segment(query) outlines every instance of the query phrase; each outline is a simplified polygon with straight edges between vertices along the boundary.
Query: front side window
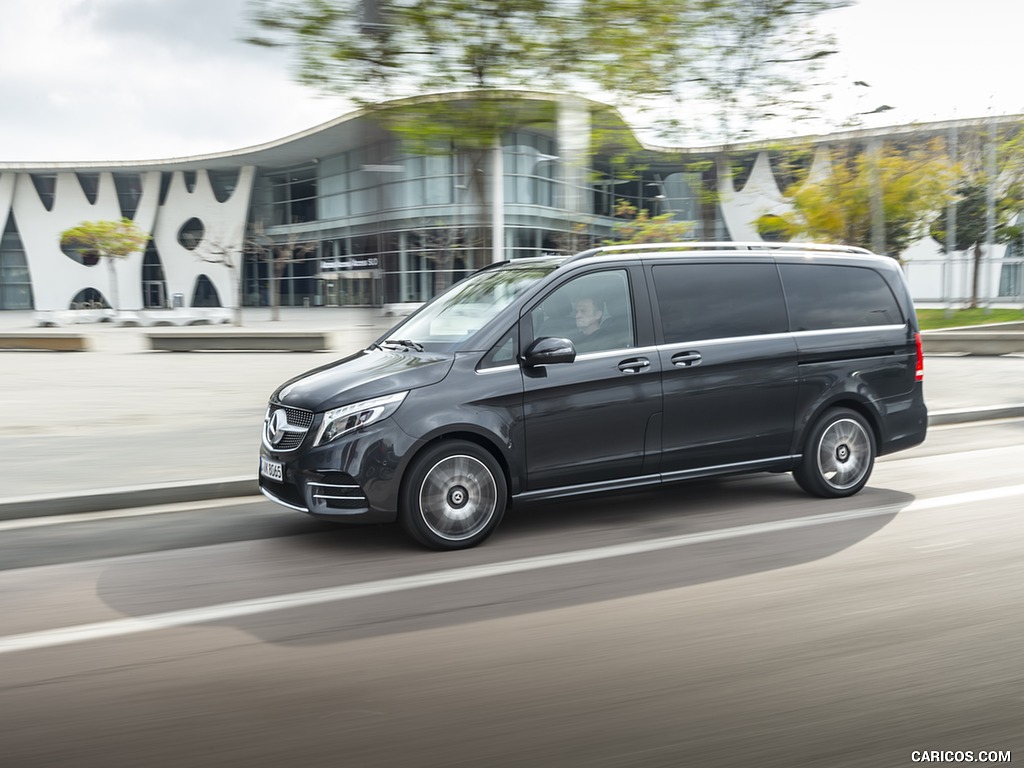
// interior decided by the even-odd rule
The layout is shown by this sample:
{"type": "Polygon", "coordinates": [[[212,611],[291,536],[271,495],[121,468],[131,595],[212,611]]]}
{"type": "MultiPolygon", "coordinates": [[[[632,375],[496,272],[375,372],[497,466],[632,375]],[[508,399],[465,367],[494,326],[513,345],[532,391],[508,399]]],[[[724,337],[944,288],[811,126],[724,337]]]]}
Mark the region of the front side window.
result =
{"type": "Polygon", "coordinates": [[[612,350],[635,346],[633,311],[627,274],[624,270],[611,270],[584,275],[570,281],[549,294],[531,313],[534,338],[551,337],[571,339],[579,354],[612,350]]]}
{"type": "Polygon", "coordinates": [[[786,310],[777,269],[773,263],[736,263],[707,264],[695,263],[656,265],[653,272],[664,342],[670,344],[701,340],[742,337],[787,332],[786,310]]]}

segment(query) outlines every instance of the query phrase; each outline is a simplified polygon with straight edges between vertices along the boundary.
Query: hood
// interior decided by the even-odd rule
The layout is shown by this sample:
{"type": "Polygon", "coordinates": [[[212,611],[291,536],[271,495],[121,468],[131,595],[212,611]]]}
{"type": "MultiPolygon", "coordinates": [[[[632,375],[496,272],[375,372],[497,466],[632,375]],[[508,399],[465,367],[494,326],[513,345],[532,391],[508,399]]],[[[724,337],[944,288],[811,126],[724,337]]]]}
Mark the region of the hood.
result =
{"type": "Polygon", "coordinates": [[[367,349],[341,360],[307,372],[286,382],[273,393],[271,400],[290,406],[315,411],[323,411],[343,405],[400,391],[427,386],[443,380],[450,370],[454,360],[454,355],[420,352],[367,349]]]}

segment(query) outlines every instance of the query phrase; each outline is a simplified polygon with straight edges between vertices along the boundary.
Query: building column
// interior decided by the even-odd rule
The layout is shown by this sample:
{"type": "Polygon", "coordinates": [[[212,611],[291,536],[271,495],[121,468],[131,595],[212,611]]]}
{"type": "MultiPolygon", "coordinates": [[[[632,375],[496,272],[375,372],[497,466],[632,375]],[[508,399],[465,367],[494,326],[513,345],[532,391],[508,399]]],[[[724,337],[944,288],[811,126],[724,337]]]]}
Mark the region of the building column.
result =
{"type": "Polygon", "coordinates": [[[505,260],[505,243],[504,210],[505,203],[503,169],[504,164],[503,157],[502,136],[497,136],[491,152],[492,158],[492,262],[496,263],[505,260]]]}
{"type": "Polygon", "coordinates": [[[557,130],[557,151],[559,158],[559,179],[561,186],[561,207],[571,214],[591,213],[590,197],[587,193],[586,174],[589,158],[591,123],[588,104],[584,100],[570,96],[564,96],[558,103],[557,130]]]}

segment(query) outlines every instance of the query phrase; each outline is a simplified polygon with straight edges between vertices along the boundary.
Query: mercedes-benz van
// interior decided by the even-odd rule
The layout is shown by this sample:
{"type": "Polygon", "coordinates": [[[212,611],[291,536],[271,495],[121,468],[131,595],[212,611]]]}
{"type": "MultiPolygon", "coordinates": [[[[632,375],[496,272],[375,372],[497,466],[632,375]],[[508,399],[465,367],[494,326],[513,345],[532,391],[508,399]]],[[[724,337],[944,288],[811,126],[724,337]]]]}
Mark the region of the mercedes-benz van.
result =
{"type": "Polygon", "coordinates": [[[855,247],[755,243],[686,243],[598,248],[569,257],[541,257],[494,264],[468,277],[412,314],[368,348],[290,380],[272,394],[264,423],[259,469],[260,490],[272,500],[319,518],[347,522],[399,522],[416,541],[438,550],[476,546],[493,532],[510,504],[740,473],[791,471],[803,490],[820,497],[849,497],[867,484],[876,456],[921,444],[927,428],[921,341],[911,298],[898,262],[855,247]]]}

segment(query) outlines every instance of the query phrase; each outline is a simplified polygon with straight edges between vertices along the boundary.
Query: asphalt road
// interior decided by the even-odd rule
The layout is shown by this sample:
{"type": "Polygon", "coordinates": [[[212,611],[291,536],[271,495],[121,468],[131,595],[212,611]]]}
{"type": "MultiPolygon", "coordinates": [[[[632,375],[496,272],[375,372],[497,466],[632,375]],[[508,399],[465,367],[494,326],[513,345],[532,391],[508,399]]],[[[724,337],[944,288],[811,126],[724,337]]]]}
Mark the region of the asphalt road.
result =
{"type": "Polygon", "coordinates": [[[333,528],[261,501],[0,523],[0,766],[126,766],[902,766],[921,750],[1024,752],[1024,563],[1024,419],[933,429],[925,446],[880,460],[868,489],[852,499],[824,503],[803,495],[788,475],[768,475],[516,509],[484,546],[463,553],[430,553],[414,547],[395,527],[333,528]]]}

